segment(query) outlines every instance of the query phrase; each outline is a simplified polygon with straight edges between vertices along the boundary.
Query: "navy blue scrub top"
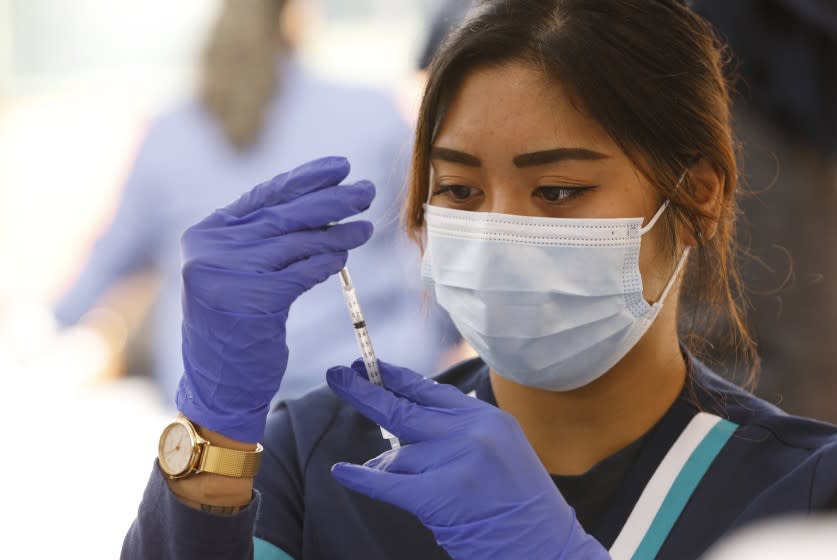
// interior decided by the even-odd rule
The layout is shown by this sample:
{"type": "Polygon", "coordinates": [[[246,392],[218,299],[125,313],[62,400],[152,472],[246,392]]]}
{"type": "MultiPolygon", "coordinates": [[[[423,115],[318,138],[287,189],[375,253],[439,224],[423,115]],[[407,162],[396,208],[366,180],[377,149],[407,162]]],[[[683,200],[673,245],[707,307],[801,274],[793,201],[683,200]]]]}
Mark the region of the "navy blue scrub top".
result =
{"type": "MultiPolygon", "coordinates": [[[[215,558],[222,546],[228,558],[232,541],[245,550],[255,522],[255,535],[298,560],[351,558],[425,560],[449,558],[422,524],[409,513],[344,489],[331,477],[330,466],[339,461],[362,463],[389,448],[376,425],[339,400],[327,387],[322,387],[299,399],[279,404],[270,414],[265,439],[265,454],[256,483],[255,501],[240,514],[224,518],[186,507],[173,498],[156,465],[137,518],[126,539],[122,557],[175,557],[152,543],[159,542],[176,547],[176,558],[215,558]]],[[[718,377],[693,359],[686,388],[657,425],[640,439],[579,477],[552,477],[570,504],[578,510],[580,523],[607,548],[610,548],[660,461],[693,417],[701,410],[715,414],[739,425],[699,483],[656,557],[681,560],[698,557],[727,531],[761,518],[782,513],[837,509],[837,427],[789,415],[718,377]]],[[[438,382],[449,383],[494,404],[486,365],[479,359],[464,362],[437,377],[438,382]]]]}

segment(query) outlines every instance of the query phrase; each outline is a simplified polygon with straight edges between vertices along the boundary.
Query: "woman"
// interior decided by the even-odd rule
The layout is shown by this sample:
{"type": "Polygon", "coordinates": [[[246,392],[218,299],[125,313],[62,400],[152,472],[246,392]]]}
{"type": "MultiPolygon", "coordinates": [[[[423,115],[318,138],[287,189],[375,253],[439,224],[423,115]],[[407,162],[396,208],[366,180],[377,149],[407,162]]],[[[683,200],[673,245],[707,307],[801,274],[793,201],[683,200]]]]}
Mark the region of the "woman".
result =
{"type": "Polygon", "coordinates": [[[695,558],[731,528],[780,512],[817,510],[837,505],[837,428],[786,415],[714,375],[688,349],[701,332],[684,317],[682,343],[678,335],[678,298],[686,288],[707,307],[720,307],[733,317],[744,354],[755,353],[735,302],[736,282],[730,254],[736,204],[736,174],[721,59],[708,26],[682,3],[671,0],[490,0],[481,4],[447,43],[432,66],[419,122],[407,215],[409,230],[427,238],[422,275],[480,357],[454,367],[432,382],[402,367],[380,364],[385,389],[368,382],[361,362],[327,371],[329,387],[276,407],[265,423],[268,403],[282,376],[284,317],[297,294],[341,269],[350,250],[366,241],[372,230],[363,220],[326,227],[360,211],[372,201],[373,187],[365,182],[336,188],[349,169],[343,158],[323,158],[265,183],[193,227],[184,235],[184,363],[177,403],[185,418],[167,427],[143,504],[125,543],[125,557],[248,557],[252,546],[258,558],[695,558]],[[235,458],[235,465],[194,472],[192,422],[217,452],[235,458]],[[399,437],[403,447],[389,451],[375,423],[399,437]]]}

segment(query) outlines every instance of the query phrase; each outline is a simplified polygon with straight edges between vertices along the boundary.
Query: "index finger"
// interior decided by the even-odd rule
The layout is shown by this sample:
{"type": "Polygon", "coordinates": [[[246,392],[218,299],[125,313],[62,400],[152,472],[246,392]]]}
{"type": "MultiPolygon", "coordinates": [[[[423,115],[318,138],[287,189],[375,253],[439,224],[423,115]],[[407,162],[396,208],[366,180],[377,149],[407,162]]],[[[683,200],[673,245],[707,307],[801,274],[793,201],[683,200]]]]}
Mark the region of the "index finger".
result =
{"type": "Polygon", "coordinates": [[[331,156],[318,159],[308,162],[290,171],[278,175],[272,179],[258,185],[243,195],[224,209],[229,213],[237,217],[241,217],[259,209],[284,203],[295,199],[306,194],[328,187],[337,185],[349,175],[350,167],[347,158],[336,156],[331,156]]]}

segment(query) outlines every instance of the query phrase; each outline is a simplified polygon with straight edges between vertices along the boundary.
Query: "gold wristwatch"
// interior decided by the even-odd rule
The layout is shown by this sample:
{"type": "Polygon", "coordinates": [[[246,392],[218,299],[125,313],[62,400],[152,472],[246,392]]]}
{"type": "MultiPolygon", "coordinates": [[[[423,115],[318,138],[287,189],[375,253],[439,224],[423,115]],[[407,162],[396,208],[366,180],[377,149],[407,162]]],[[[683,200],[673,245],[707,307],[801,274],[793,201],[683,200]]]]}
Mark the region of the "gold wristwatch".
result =
{"type": "Polygon", "coordinates": [[[207,472],[236,478],[253,478],[258,470],[263,450],[262,445],[258,443],[255,451],[242,451],[225,448],[214,445],[199,435],[195,427],[188,419],[181,415],[165,427],[160,437],[158,448],[158,459],[161,470],[170,478],[179,479],[203,472],[207,472]]]}

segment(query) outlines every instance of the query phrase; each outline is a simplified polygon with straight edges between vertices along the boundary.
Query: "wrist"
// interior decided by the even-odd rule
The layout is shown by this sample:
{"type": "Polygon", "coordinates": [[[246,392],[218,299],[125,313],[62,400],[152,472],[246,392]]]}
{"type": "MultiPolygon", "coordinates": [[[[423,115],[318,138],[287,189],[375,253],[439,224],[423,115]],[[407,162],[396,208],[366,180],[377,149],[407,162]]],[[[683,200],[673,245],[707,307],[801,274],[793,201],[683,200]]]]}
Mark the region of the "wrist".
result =
{"type": "Polygon", "coordinates": [[[191,421],[199,435],[214,445],[230,449],[245,451],[253,451],[257,448],[257,443],[246,442],[232,438],[220,433],[204,427],[190,418],[191,421]]]}
{"type": "MultiPolygon", "coordinates": [[[[196,509],[221,514],[232,514],[251,503],[253,492],[253,477],[225,472],[208,469],[182,477],[169,477],[167,482],[173,494],[183,503],[196,509]]],[[[180,418],[189,425],[198,438],[197,442],[203,440],[201,453],[205,454],[214,449],[261,453],[261,445],[234,439],[195,423],[181,414],[180,418]]],[[[202,466],[207,456],[197,460],[202,466]]],[[[243,471],[249,474],[256,472],[251,469],[243,471]]]]}
{"type": "MultiPolygon", "coordinates": [[[[247,506],[252,498],[253,478],[236,478],[207,472],[203,472],[187,478],[168,480],[169,487],[174,495],[182,502],[191,507],[215,513],[232,514],[247,506]]],[[[199,435],[214,445],[230,449],[245,451],[252,451],[256,450],[256,444],[238,441],[208,429],[203,428],[197,424],[193,424],[199,435]]]]}
{"type": "Polygon", "coordinates": [[[177,409],[196,426],[219,438],[228,438],[228,441],[250,444],[252,446],[263,439],[270,402],[269,397],[261,402],[252,402],[250,406],[244,408],[230,405],[217,399],[207,403],[194,395],[200,395],[201,391],[196,391],[192,385],[192,376],[187,369],[181,378],[175,398],[177,409]]]}
{"type": "Polygon", "coordinates": [[[227,477],[211,473],[202,473],[183,479],[168,479],[168,485],[172,492],[180,501],[193,508],[207,510],[207,506],[218,508],[231,508],[240,509],[247,506],[252,499],[253,487],[253,478],[244,479],[227,477]]]}

